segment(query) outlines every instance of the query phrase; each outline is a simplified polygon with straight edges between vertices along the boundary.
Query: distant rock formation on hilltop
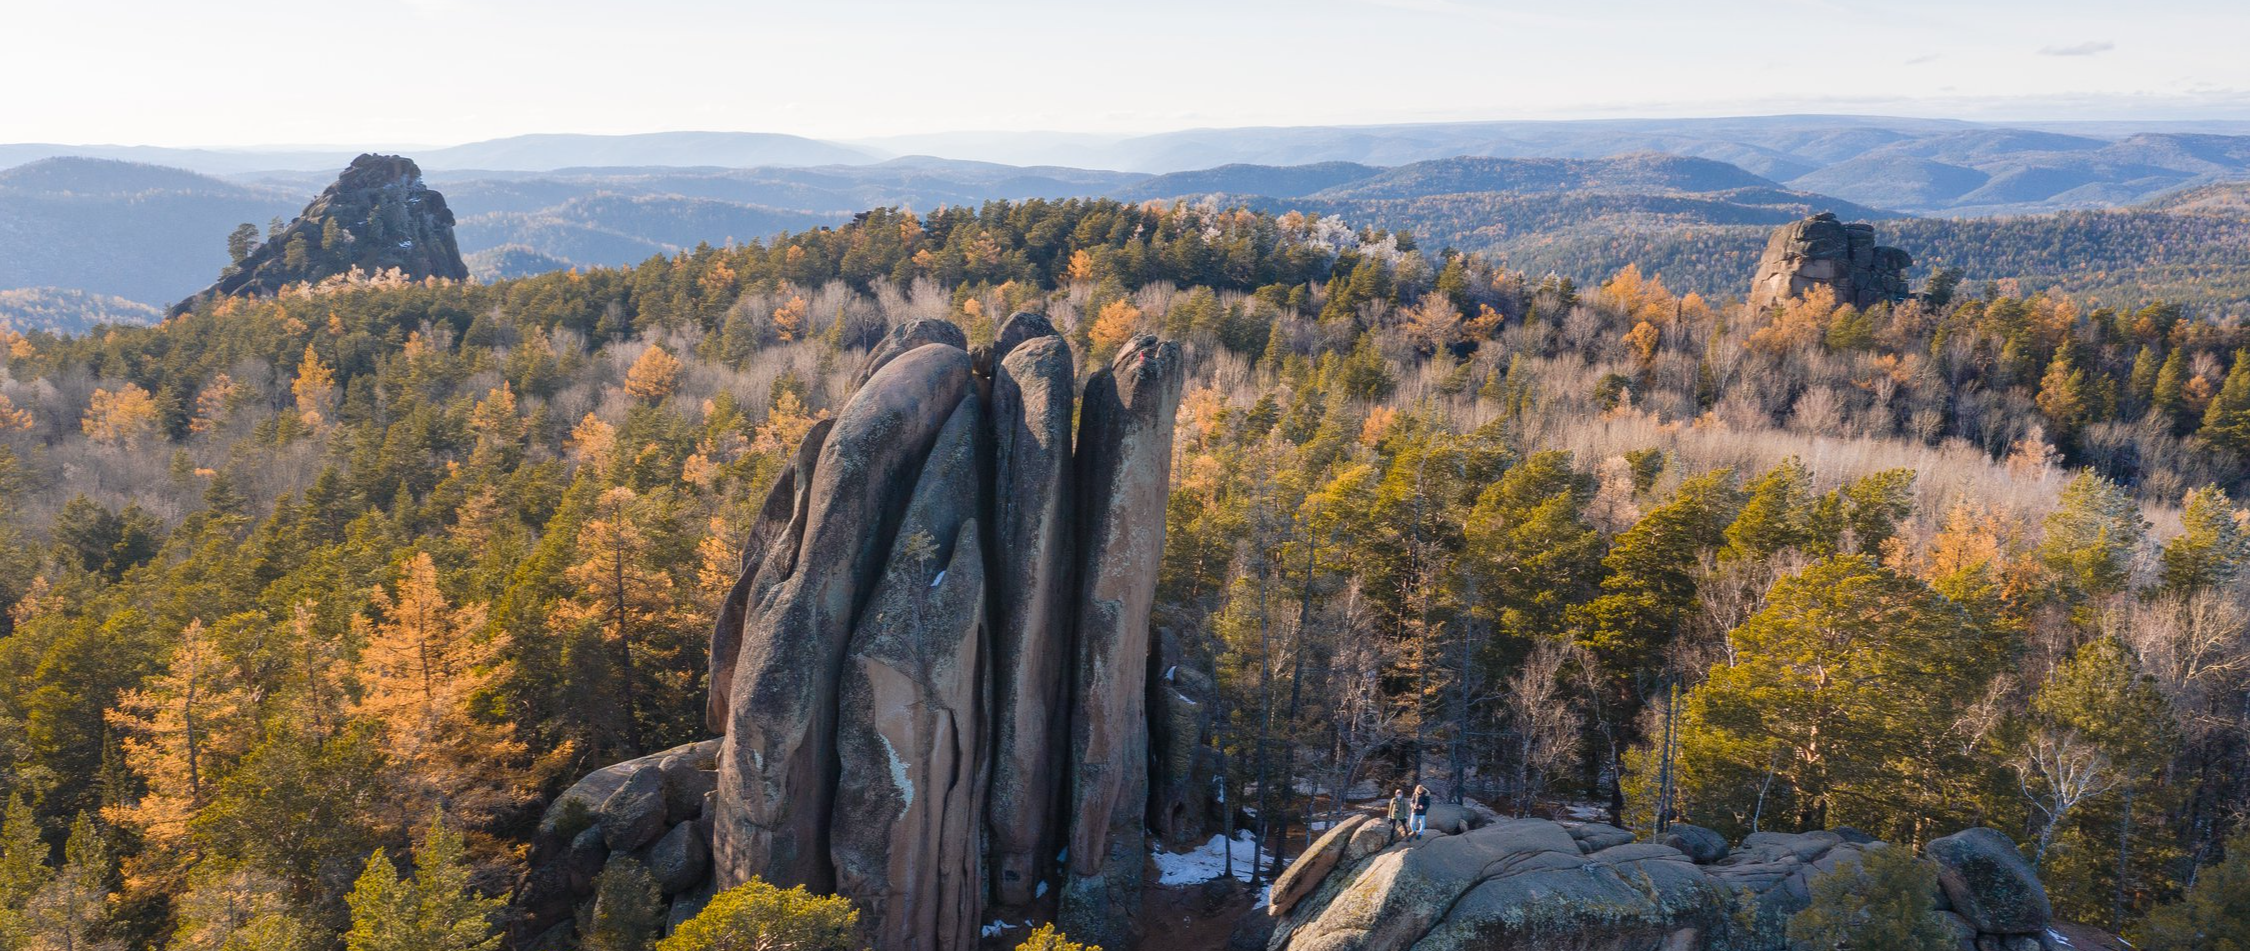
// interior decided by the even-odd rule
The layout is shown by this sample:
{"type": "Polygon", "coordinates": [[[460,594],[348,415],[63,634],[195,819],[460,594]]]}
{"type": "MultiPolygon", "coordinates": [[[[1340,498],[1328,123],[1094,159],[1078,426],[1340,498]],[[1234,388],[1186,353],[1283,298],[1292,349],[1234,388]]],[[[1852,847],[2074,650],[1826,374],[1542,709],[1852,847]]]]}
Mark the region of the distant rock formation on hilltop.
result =
{"type": "Polygon", "coordinates": [[[469,277],[454,236],[455,219],[442,194],[426,187],[416,162],[401,156],[363,154],[278,234],[273,235],[209,287],[174,305],[169,313],[177,316],[212,298],[272,295],[293,284],[312,283],[357,269],[372,275],[396,268],[407,279],[441,278],[459,280],[469,277]]]}
{"type": "Polygon", "coordinates": [[[1749,298],[1750,307],[1760,309],[1802,296],[1816,286],[1828,286],[1835,294],[1837,302],[1864,309],[1880,302],[1904,300],[1909,294],[1905,271],[1914,263],[1911,255],[1899,248],[1876,245],[1873,226],[1864,222],[1843,223],[1833,213],[1823,212],[1775,229],[1759,262],[1749,298]]]}

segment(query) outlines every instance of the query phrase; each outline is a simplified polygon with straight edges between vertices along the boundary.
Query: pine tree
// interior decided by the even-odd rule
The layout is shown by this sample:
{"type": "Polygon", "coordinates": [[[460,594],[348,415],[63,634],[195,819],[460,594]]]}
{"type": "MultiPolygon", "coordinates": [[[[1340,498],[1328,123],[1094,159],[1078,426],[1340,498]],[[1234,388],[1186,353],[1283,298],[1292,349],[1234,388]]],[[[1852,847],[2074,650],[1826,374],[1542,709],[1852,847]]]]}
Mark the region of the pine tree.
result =
{"type": "Polygon", "coordinates": [[[2177,429],[2186,410],[2184,391],[2188,375],[2182,348],[2175,347],[2169,352],[2154,378],[2151,399],[2153,412],[2177,429]]]}
{"type": "Polygon", "coordinates": [[[1805,548],[1813,542],[1815,509],[1810,472],[1793,456],[1761,476],[1747,487],[1745,500],[1739,514],[1726,530],[1727,545],[1719,555],[1726,560],[1761,561],[1787,549],[1805,548]]]}
{"type": "Polygon", "coordinates": [[[412,878],[400,878],[383,848],[372,854],[348,898],[352,924],[346,935],[347,951],[496,951],[502,940],[491,919],[506,900],[479,896],[470,885],[471,870],[464,858],[462,838],[434,814],[414,855],[416,868],[412,878]]]}
{"type": "Polygon", "coordinates": [[[2070,344],[2066,342],[2058,346],[2041,380],[2035,402],[2048,422],[2049,430],[2061,441],[2073,441],[2090,416],[2087,375],[2074,365],[2070,344]]]}
{"type": "Polygon", "coordinates": [[[665,909],[658,886],[642,863],[629,857],[607,863],[596,879],[594,899],[587,909],[588,920],[580,930],[584,936],[583,951],[647,951],[665,925],[665,909]]]}
{"type": "Polygon", "coordinates": [[[2251,448],[2251,357],[2244,351],[2239,351],[2219,391],[2207,405],[2197,437],[2208,448],[2226,459],[2240,463],[2251,448]]]}
{"type": "Polygon", "coordinates": [[[19,795],[10,795],[0,825],[0,949],[12,951],[28,942],[31,926],[26,912],[33,900],[54,877],[48,866],[49,850],[30,805],[19,795]]]}
{"type": "Polygon", "coordinates": [[[2081,471],[2062,491],[2057,509],[2044,520],[2045,535],[2037,553],[2042,561],[2063,585],[2077,597],[2099,597],[2123,591],[2129,579],[2130,563],[2147,529],[2140,516],[2138,505],[2124,488],[2090,471],[2081,471]]]}
{"type": "Polygon", "coordinates": [[[1707,682],[1688,696],[1681,726],[1682,794],[1711,823],[1737,829],[1783,825],[1818,829],[1846,823],[1881,833],[1910,833],[1946,793],[1929,787],[1932,775],[1944,776],[1946,733],[2001,665],[2006,645],[1978,631],[1967,612],[1914,579],[1904,577],[1861,554],[1828,558],[1774,585],[1764,608],[1729,635],[1735,649],[1735,662],[1714,667],[1707,682]],[[1785,806],[1795,809],[1794,822],[1775,819],[1785,806]]]}
{"type": "Polygon", "coordinates": [[[2167,544],[2161,556],[2163,590],[2182,593],[2231,585],[2242,577],[2246,566],[2246,536],[2236,517],[2236,506],[2218,486],[2207,486],[2187,493],[2182,510],[2183,531],[2167,544]]]}
{"type": "Polygon", "coordinates": [[[2175,949],[2179,951],[2242,951],[2251,945],[2251,874],[2247,874],[2245,835],[2240,826],[2227,844],[2224,861],[2201,870],[2194,883],[2178,900],[2154,909],[2147,919],[2128,933],[2136,947],[2175,949]]]}
{"type": "MultiPolygon", "coordinates": [[[[83,812],[75,820],[64,850],[64,860],[22,907],[13,925],[20,933],[16,946],[31,951],[122,951],[124,943],[108,934],[114,914],[110,900],[113,889],[114,863],[102,830],[83,812]]],[[[0,916],[0,930],[11,926],[0,916]]]]}
{"type": "Polygon", "coordinates": [[[657,951],[763,951],[782,948],[791,951],[855,951],[854,933],[859,913],[845,897],[813,895],[801,886],[783,890],[754,877],[750,881],[717,894],[696,917],[689,920],[657,945],[657,951]]]}
{"type": "Polygon", "coordinates": [[[1905,846],[1890,845],[1866,851],[1858,862],[1843,862],[1813,878],[1809,906],[1791,917],[1786,928],[1791,946],[1826,951],[1954,951],[1960,944],[1935,914],[1933,897],[1939,891],[1936,869],[1905,846]]]}

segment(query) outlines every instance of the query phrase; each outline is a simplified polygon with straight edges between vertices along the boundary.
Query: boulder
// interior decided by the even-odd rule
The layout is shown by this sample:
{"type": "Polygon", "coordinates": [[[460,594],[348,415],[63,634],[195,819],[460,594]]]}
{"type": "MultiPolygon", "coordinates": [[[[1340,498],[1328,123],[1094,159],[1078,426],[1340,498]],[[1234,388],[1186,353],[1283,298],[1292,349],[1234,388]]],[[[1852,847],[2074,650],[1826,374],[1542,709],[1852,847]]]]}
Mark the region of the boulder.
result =
{"type": "Polygon", "coordinates": [[[977,945],[981,881],[979,851],[983,818],[983,712],[980,708],[985,577],[976,516],[979,501],[977,435],[982,426],[979,402],[973,395],[960,400],[927,456],[882,574],[853,633],[840,683],[837,740],[840,768],[830,849],[837,872],[836,890],[861,908],[860,933],[871,946],[902,951],[968,951],[977,945]]]}
{"type": "Polygon", "coordinates": [[[634,770],[622,785],[605,800],[598,811],[598,824],[604,842],[611,852],[629,852],[656,840],[666,830],[666,807],[662,771],[656,764],[645,764],[634,770]]]}
{"type": "Polygon", "coordinates": [[[1425,826],[1426,832],[1454,835],[1467,832],[1483,823],[1483,817],[1465,805],[1452,803],[1433,803],[1426,814],[1425,826]]]}
{"type": "Polygon", "coordinates": [[[897,524],[907,500],[901,487],[911,485],[940,429],[971,389],[969,356],[953,346],[923,346],[884,363],[839,413],[818,455],[807,493],[801,537],[793,556],[771,553],[750,593],[720,760],[714,855],[720,887],[730,887],[756,875],[773,884],[829,892],[835,879],[826,844],[835,782],[836,689],[855,618],[892,546],[886,529],[897,524]]]}
{"type": "Polygon", "coordinates": [[[1927,842],[1923,854],[1937,864],[1939,883],[1952,910],[1980,932],[1990,934],[2035,934],[2046,928],[2053,910],[2035,871],[2008,836],[1989,828],[1975,827],[1927,842]]]}
{"type": "Polygon", "coordinates": [[[1780,227],[1773,232],[1757,267],[1748,301],[1754,311],[1800,297],[1818,285],[1831,289],[1838,304],[1864,309],[1880,302],[1903,300],[1909,295],[1905,273],[1912,264],[1912,257],[1901,249],[1876,245],[1873,227],[1865,223],[1843,223],[1826,211],[1780,227]]]}
{"type": "Polygon", "coordinates": [[[709,864],[709,849],[695,822],[684,822],[674,826],[650,847],[645,863],[664,895],[676,895],[690,891],[708,878],[709,864]]]}
{"type": "Polygon", "coordinates": [[[1280,916],[1287,913],[1293,905],[1320,884],[1343,857],[1356,832],[1366,825],[1382,821],[1366,815],[1357,815],[1340,822],[1327,831],[1318,839],[1273,882],[1267,911],[1269,916],[1280,916]]]}
{"type": "Polygon", "coordinates": [[[987,821],[994,896],[1003,904],[1028,905],[1060,840],[1055,807],[1066,757],[1062,747],[1067,736],[1066,673],[1071,660],[1070,613],[1072,572],[1069,474],[1075,381],[1070,348],[1043,319],[1019,314],[1005,324],[994,348],[990,435],[993,470],[991,546],[994,656],[992,763],[987,821]]]}
{"type": "Polygon", "coordinates": [[[715,739],[696,743],[663,755],[658,761],[657,767],[662,775],[667,818],[669,823],[683,823],[702,817],[706,798],[716,787],[717,758],[719,741],[715,739]]]}
{"type": "Polygon", "coordinates": [[[1564,822],[1560,824],[1578,845],[1582,852],[1590,853],[1632,842],[1636,838],[1632,832],[1608,824],[1597,822],[1564,822]]]}
{"type": "Polygon", "coordinates": [[[967,352],[967,337],[960,328],[948,321],[932,318],[918,318],[893,326],[871,351],[855,381],[856,386],[863,387],[888,363],[908,353],[927,345],[939,345],[967,352]]]}
{"type": "Polygon", "coordinates": [[[1059,916],[1062,928],[1078,940],[1113,948],[1131,947],[1139,914],[1147,788],[1146,672],[1154,585],[1162,555],[1172,439],[1184,370],[1179,348],[1145,334],[1131,338],[1108,367],[1095,371],[1085,386],[1074,458],[1078,532],[1074,686],[1071,727],[1069,866],[1059,916]]]}
{"type": "Polygon", "coordinates": [[[1725,838],[1715,831],[1699,826],[1683,823],[1672,823],[1657,841],[1681,852],[1700,865],[1713,863],[1725,857],[1729,849],[1725,838]]]}
{"type": "Polygon", "coordinates": [[[1706,921],[1713,906],[1709,883],[1684,854],[1655,844],[1630,844],[1599,851],[1571,867],[1532,866],[1517,872],[1504,871],[1479,883],[1445,911],[1443,919],[1412,947],[1422,951],[1469,951],[1491,947],[1529,951],[1634,951],[1695,940],[1693,927],[1706,921]]]}

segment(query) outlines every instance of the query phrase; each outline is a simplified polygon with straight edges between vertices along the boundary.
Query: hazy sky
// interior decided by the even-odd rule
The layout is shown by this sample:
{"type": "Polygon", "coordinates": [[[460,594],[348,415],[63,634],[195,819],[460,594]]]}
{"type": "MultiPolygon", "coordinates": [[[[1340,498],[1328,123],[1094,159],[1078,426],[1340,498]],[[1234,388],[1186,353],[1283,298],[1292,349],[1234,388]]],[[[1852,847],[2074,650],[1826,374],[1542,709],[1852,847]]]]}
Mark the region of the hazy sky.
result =
{"type": "Polygon", "coordinates": [[[1213,126],[1830,112],[1996,119],[2243,118],[2251,107],[2251,5],[2242,0],[1793,0],[1583,0],[1537,3],[1472,0],[1140,0],[1136,2],[773,2],[532,0],[257,0],[9,0],[0,16],[10,35],[0,75],[0,142],[230,146],[259,144],[438,145],[530,132],[769,131],[842,139],[955,130],[1051,130],[1118,134],[1213,126]]]}

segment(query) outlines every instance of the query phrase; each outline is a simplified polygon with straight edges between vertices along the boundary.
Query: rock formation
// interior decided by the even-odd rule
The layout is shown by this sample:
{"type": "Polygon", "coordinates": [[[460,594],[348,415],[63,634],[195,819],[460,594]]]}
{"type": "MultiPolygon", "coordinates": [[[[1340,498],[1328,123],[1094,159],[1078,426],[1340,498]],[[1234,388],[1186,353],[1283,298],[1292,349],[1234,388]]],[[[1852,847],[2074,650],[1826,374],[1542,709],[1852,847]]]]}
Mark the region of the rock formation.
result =
{"type": "Polygon", "coordinates": [[[1071,351],[1043,317],[1018,314],[1002,326],[993,349],[991,379],[993,484],[1011,489],[993,498],[994,714],[993,758],[988,803],[993,890],[1000,903],[1027,904],[1061,841],[1053,834],[1067,725],[1065,689],[1071,654],[1071,439],[1074,374],[1071,351]]]}
{"type": "Polygon", "coordinates": [[[1882,302],[1903,300],[1909,295],[1905,272],[1913,264],[1911,255],[1901,249],[1876,245],[1873,227],[1865,223],[1842,223],[1831,213],[1823,212],[1775,229],[1758,264],[1749,298],[1750,307],[1760,309],[1802,296],[1817,285],[1830,287],[1838,303],[1863,308],[1882,302]]]}
{"type": "Polygon", "coordinates": [[[1080,498],[1077,539],[1079,584],[1071,717],[1070,829],[1067,841],[1068,873],[1058,921],[1077,940],[1112,948],[1131,946],[1130,923],[1137,917],[1145,852],[1141,834],[1147,809],[1146,675],[1150,649],[1150,613],[1162,549],[1171,447],[1183,373],[1178,348],[1143,333],[1125,343],[1111,365],[1088,378],[1081,407],[1080,434],[1074,462],[1080,498]]]}
{"type": "Polygon", "coordinates": [[[1163,538],[1172,434],[1184,369],[1176,346],[1139,336],[1087,381],[1075,447],[1072,352],[1044,317],[1018,314],[1002,325],[994,347],[971,354],[958,327],[929,319],[896,326],[866,359],[859,389],[832,420],[813,428],[748,528],[739,577],[714,624],[707,720],[721,738],[677,754],[610,767],[585,778],[552,807],[517,895],[517,947],[569,940],[568,909],[586,900],[601,863],[624,854],[647,862],[682,921],[715,892],[752,878],[846,896],[860,909],[863,940],[886,951],[973,949],[988,906],[1052,902],[1075,937],[1130,948],[1147,850],[1150,614],[1163,538]],[[676,756],[692,753],[711,769],[687,770],[676,756]]]}
{"type": "Polygon", "coordinates": [[[357,269],[372,276],[394,268],[408,279],[440,278],[458,280],[469,277],[452,232],[456,220],[439,192],[427,188],[415,162],[400,156],[363,154],[278,234],[272,236],[208,288],[174,305],[169,313],[179,315],[208,300],[221,297],[271,295],[295,283],[313,283],[357,269]]]}
{"type": "MultiPolygon", "coordinates": [[[[1478,947],[1543,951],[1784,951],[1787,920],[1810,903],[1812,880],[1834,869],[1858,863],[1869,851],[1891,847],[1849,830],[1753,834],[1735,849],[1708,850],[1718,835],[1693,826],[1676,826],[1662,843],[1637,842],[1631,832],[1601,824],[1525,819],[1498,820],[1416,843],[1394,843],[1387,823],[1359,817],[1341,822],[1317,841],[1275,882],[1268,911],[1274,919],[1268,951],[1464,951],[1478,947]]],[[[2036,877],[2008,837],[1989,829],[1973,829],[1929,843],[1924,852],[1940,869],[1933,914],[1961,940],[1964,951],[2045,951],[2050,907],[2036,877]]]]}

